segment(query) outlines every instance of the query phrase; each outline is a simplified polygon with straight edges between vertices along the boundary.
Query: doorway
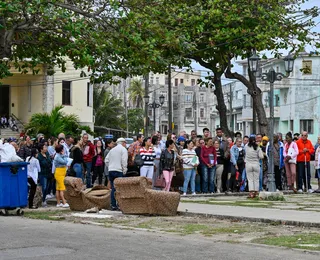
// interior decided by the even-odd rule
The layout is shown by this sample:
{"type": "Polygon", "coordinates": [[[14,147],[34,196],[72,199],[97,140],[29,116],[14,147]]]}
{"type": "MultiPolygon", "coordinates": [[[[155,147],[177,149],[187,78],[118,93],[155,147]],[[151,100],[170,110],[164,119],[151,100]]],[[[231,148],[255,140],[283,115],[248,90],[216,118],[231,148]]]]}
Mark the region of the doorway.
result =
{"type": "Polygon", "coordinates": [[[8,85],[0,85],[0,116],[6,115],[5,116],[8,118],[10,114],[10,86],[8,85]]]}

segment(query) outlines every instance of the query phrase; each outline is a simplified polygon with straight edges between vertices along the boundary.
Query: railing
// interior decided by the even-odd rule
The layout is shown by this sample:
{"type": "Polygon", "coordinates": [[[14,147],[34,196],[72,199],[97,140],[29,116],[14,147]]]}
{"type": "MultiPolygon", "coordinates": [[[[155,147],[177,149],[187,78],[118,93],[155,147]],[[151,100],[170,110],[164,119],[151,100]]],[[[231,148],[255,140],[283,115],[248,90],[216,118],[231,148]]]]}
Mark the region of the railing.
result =
{"type": "Polygon", "coordinates": [[[11,116],[18,122],[19,122],[19,124],[23,126],[24,129],[24,125],[20,119],[12,113],[11,112],[11,116]]]}

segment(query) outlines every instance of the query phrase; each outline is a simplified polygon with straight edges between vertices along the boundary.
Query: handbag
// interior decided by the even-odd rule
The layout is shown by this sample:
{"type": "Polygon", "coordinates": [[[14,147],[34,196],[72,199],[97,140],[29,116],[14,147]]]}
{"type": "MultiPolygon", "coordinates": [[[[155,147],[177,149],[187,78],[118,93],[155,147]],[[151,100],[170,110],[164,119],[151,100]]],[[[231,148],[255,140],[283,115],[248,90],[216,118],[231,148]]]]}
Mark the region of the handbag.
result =
{"type": "Polygon", "coordinates": [[[139,166],[139,167],[143,166],[144,162],[140,154],[136,154],[138,155],[135,155],[134,160],[134,165],[139,166]]]}
{"type": "Polygon", "coordinates": [[[165,188],[166,186],[166,182],[164,177],[163,174],[160,174],[156,179],[154,185],[154,187],[159,188],[165,188]]]}

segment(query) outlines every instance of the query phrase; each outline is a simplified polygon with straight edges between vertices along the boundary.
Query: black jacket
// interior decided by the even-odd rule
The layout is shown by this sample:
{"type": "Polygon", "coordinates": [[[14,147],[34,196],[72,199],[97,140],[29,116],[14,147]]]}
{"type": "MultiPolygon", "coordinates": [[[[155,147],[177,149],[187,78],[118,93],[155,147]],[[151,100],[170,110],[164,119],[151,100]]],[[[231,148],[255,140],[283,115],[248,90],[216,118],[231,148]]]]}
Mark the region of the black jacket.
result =
{"type": "Polygon", "coordinates": [[[173,171],[174,169],[174,160],[175,154],[174,156],[174,151],[169,152],[167,149],[166,149],[161,152],[160,161],[160,171],[158,172],[162,173],[163,170],[173,171]]]}

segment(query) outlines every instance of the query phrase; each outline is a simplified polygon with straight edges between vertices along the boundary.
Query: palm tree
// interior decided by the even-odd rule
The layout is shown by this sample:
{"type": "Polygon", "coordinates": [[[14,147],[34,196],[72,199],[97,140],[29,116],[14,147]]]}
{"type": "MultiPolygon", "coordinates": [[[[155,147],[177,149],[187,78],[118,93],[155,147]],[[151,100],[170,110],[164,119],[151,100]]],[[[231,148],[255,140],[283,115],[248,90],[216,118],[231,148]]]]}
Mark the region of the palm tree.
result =
{"type": "Polygon", "coordinates": [[[129,95],[129,99],[132,101],[136,108],[142,108],[143,106],[144,89],[142,85],[142,81],[137,79],[133,79],[135,80],[132,80],[129,88],[128,89],[129,95]]]}
{"type": "Polygon", "coordinates": [[[62,132],[68,135],[72,135],[76,136],[80,134],[84,129],[88,134],[93,134],[89,126],[82,126],[80,125],[78,116],[73,114],[67,114],[62,111],[63,107],[62,105],[58,105],[49,113],[39,113],[33,114],[29,122],[25,127],[26,132],[30,135],[35,135],[42,132],[46,137],[57,136],[62,132]]]}
{"type": "Polygon", "coordinates": [[[106,87],[95,87],[93,91],[93,108],[95,116],[95,126],[103,126],[111,128],[120,129],[125,127],[125,122],[121,119],[124,112],[124,108],[121,99],[116,98],[108,91],[107,91],[106,87]]]}

